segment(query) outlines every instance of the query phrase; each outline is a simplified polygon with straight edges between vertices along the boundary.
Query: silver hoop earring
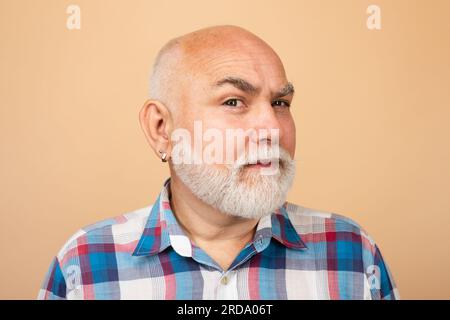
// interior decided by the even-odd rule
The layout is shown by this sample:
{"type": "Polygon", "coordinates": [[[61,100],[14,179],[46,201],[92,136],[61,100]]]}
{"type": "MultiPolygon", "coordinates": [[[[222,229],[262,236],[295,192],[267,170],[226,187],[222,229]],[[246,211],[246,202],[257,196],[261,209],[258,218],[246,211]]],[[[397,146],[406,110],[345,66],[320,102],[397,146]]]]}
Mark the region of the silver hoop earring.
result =
{"type": "Polygon", "coordinates": [[[163,150],[159,150],[159,152],[161,155],[161,161],[163,162],[167,162],[167,153],[162,151],[163,150]]]}

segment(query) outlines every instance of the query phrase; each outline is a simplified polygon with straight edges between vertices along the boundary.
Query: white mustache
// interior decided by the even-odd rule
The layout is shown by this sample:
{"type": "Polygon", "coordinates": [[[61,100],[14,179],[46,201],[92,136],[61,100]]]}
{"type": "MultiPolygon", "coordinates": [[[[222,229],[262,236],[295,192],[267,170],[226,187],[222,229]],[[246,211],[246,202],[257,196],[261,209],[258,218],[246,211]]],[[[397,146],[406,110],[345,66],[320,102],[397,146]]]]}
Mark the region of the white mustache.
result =
{"type": "Polygon", "coordinates": [[[291,158],[288,152],[281,147],[278,147],[278,150],[273,147],[269,149],[263,149],[263,151],[258,150],[258,153],[246,153],[239,157],[236,161],[232,166],[235,170],[243,167],[247,165],[260,163],[264,164],[275,163],[282,163],[286,161],[290,161],[291,158]]]}

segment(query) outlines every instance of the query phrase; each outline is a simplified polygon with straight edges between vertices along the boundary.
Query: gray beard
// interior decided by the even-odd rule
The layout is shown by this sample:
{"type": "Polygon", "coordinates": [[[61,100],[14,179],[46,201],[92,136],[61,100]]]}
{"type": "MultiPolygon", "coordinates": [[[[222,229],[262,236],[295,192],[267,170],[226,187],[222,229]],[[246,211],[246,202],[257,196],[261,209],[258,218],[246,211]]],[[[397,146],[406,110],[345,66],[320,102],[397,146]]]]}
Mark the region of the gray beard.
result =
{"type": "Polygon", "coordinates": [[[270,214],[283,205],[286,200],[287,194],[292,185],[296,169],[294,160],[292,160],[287,152],[280,148],[280,152],[279,167],[276,173],[269,175],[261,175],[260,170],[249,169],[242,165],[228,166],[221,168],[205,164],[173,164],[173,168],[176,174],[185,185],[194,195],[207,204],[226,214],[238,217],[253,219],[262,217],[270,214]]]}

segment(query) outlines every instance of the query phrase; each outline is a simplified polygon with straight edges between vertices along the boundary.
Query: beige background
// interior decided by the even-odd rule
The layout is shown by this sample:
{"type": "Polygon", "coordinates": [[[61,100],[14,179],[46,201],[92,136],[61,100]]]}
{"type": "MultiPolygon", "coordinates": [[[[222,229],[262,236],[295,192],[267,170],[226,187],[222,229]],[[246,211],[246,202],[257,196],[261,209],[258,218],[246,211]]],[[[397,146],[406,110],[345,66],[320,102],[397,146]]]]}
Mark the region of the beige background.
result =
{"type": "Polygon", "coordinates": [[[288,200],[302,205],[347,215],[361,224],[377,241],[398,285],[402,298],[450,298],[450,141],[450,0],[333,1],[234,1],[128,1],[0,0],[0,141],[1,145],[0,172],[0,299],[34,299],[52,258],[68,238],[82,226],[151,204],[157,195],[168,172],[148,148],[138,123],[138,112],[146,98],[148,72],[157,50],[169,38],[206,26],[218,24],[236,24],[249,29],[270,43],[283,59],[289,77],[298,90],[292,108],[297,125],[297,152],[298,174],[288,200]],[[382,9],[382,31],[369,31],[366,26],[366,7],[377,3],[382,9]],[[66,8],[72,2],[81,7],[81,30],[68,31],[66,8]]]}

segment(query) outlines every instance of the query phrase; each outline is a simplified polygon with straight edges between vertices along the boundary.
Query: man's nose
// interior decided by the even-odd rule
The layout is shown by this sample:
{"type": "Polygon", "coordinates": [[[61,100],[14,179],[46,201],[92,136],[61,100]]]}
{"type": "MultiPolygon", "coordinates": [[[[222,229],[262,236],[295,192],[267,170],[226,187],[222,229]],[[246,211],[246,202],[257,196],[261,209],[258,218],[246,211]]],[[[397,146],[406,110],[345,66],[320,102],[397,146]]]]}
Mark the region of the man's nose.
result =
{"type": "Polygon", "coordinates": [[[269,141],[278,143],[278,142],[282,137],[283,133],[283,129],[281,125],[278,117],[274,109],[270,103],[265,103],[257,107],[252,118],[252,129],[256,130],[257,137],[253,136],[253,142],[257,142],[266,139],[269,141]]]}

